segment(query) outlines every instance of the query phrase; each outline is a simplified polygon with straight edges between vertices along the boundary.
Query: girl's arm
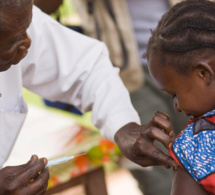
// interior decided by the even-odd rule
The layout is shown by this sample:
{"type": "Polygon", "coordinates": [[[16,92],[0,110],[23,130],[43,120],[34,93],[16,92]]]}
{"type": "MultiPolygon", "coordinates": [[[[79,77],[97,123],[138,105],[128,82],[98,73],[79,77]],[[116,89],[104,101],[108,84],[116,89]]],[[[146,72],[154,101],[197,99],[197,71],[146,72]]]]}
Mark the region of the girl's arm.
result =
{"type": "Polygon", "coordinates": [[[173,171],[173,179],[172,184],[171,195],[204,195],[208,195],[208,194],[199,183],[196,182],[185,170],[180,167],[178,167],[178,169],[173,171]]]}

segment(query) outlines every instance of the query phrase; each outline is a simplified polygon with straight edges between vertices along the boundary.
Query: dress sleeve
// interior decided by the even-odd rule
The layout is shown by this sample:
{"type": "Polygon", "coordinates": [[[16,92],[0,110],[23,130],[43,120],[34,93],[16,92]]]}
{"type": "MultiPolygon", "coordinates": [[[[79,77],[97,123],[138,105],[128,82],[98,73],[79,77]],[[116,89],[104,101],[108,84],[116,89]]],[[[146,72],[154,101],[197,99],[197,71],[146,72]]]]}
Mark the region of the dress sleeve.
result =
{"type": "Polygon", "coordinates": [[[23,80],[23,85],[30,90],[51,101],[60,101],[72,104],[83,112],[92,111],[92,120],[94,125],[101,131],[102,135],[113,141],[116,131],[129,122],[141,123],[138,116],[131,103],[129,94],[119,76],[119,70],[113,67],[109,59],[107,48],[103,43],[75,32],[61,25],[46,14],[42,13],[38,8],[34,6],[32,23],[28,30],[29,35],[33,41],[26,58],[21,61],[23,80]]]}
{"type": "Polygon", "coordinates": [[[173,146],[169,152],[172,158],[184,169],[200,184],[201,184],[206,191],[213,195],[215,195],[215,155],[215,149],[214,145],[215,141],[215,125],[203,118],[192,123],[184,130],[182,132],[175,140],[173,146]]]}

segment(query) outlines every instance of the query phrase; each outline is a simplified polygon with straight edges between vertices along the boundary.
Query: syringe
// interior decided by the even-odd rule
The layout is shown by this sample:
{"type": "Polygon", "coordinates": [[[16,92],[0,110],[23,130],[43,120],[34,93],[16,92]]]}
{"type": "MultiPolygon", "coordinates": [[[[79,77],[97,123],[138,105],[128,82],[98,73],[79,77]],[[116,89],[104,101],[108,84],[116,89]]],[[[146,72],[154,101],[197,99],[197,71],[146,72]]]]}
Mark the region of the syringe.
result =
{"type": "Polygon", "coordinates": [[[72,156],[68,156],[62,157],[58,159],[56,159],[49,161],[48,162],[46,166],[46,168],[49,167],[59,164],[66,162],[79,156],[85,155],[87,153],[83,153],[81,154],[72,156]]]}

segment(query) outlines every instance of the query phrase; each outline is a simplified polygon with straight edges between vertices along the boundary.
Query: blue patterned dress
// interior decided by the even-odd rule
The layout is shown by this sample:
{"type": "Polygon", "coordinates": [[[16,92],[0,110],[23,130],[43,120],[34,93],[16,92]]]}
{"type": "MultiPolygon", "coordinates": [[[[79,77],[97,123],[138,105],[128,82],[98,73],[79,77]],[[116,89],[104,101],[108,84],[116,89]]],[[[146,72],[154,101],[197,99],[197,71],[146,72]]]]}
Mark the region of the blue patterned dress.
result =
{"type": "Polygon", "coordinates": [[[211,110],[213,111],[208,112],[202,116],[195,119],[190,120],[187,126],[177,137],[174,142],[173,147],[169,151],[170,154],[175,161],[184,169],[199,183],[200,183],[207,192],[212,195],[215,195],[215,110],[211,110]]]}

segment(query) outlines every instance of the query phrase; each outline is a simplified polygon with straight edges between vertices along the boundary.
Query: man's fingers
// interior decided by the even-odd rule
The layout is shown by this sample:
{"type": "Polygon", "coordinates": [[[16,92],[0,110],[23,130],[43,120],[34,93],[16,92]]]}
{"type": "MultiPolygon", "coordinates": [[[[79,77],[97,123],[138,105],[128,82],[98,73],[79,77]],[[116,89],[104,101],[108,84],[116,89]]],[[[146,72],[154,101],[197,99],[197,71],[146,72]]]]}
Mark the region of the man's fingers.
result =
{"type": "Polygon", "coordinates": [[[144,159],[143,156],[141,160],[141,158],[136,160],[135,162],[134,160],[135,163],[143,167],[154,166],[160,165],[157,163],[157,162],[150,159],[144,159]]]}
{"type": "Polygon", "coordinates": [[[153,160],[160,163],[158,164],[160,165],[164,165],[173,166],[177,166],[176,162],[169,156],[163,152],[164,151],[159,150],[155,147],[153,151],[151,151],[152,157],[153,160]]]}
{"type": "Polygon", "coordinates": [[[139,138],[134,145],[134,150],[137,156],[136,157],[136,161],[138,161],[138,164],[142,166],[157,165],[165,165],[173,167],[177,166],[176,162],[169,156],[164,153],[164,152],[157,148],[150,142],[149,141],[142,138],[139,138]],[[141,161],[142,159],[142,163],[141,161]]]}
{"type": "Polygon", "coordinates": [[[21,173],[25,171],[26,167],[32,166],[30,165],[32,164],[39,158],[35,155],[33,155],[29,161],[25,164],[24,164],[17,166],[13,167],[15,166],[9,166],[6,168],[8,173],[9,174],[14,176],[15,177],[21,173]],[[10,173],[13,172],[12,174],[10,173]]]}
{"type": "Polygon", "coordinates": [[[170,120],[170,118],[168,114],[160,111],[156,111],[154,115],[160,115],[158,116],[162,117],[167,120],[170,120]]]}
{"type": "Polygon", "coordinates": [[[5,170],[5,175],[9,175],[7,177],[7,187],[9,191],[14,191],[19,188],[20,188],[21,184],[22,186],[27,183],[28,183],[29,179],[26,183],[22,183],[26,181],[24,179],[23,181],[22,174],[24,173],[28,170],[27,169],[35,163],[38,158],[35,154],[34,156],[30,157],[32,158],[28,161],[28,163],[21,165],[12,167],[7,167],[3,170],[5,170]]]}
{"type": "Polygon", "coordinates": [[[153,125],[163,130],[164,130],[164,132],[168,135],[172,137],[173,135],[173,131],[172,126],[169,120],[169,117],[163,113],[159,112],[156,112],[152,120],[153,125]]]}
{"type": "Polygon", "coordinates": [[[154,127],[151,127],[149,130],[148,135],[151,139],[156,140],[160,142],[168,149],[172,146],[172,143],[170,137],[163,132],[163,131],[158,128],[154,127]]]}
{"type": "Polygon", "coordinates": [[[48,169],[44,169],[43,173],[42,171],[41,173],[35,180],[31,180],[33,181],[26,186],[26,187],[22,189],[22,194],[35,195],[40,195],[45,194],[47,187],[49,178],[49,174],[48,169]]]}
{"type": "Polygon", "coordinates": [[[154,151],[150,154],[150,158],[147,159],[144,157],[143,156],[141,160],[141,157],[136,160],[136,164],[137,163],[142,166],[144,167],[154,165],[161,165],[165,167],[165,168],[176,167],[177,165],[177,163],[169,156],[164,153],[165,152],[159,151],[154,151]]]}
{"type": "Polygon", "coordinates": [[[25,164],[18,166],[20,169],[19,168],[19,173],[23,172],[25,170],[23,169],[28,169],[28,167],[29,167],[35,163],[38,159],[38,156],[36,155],[32,155],[29,161],[25,164]]]}
{"type": "Polygon", "coordinates": [[[46,169],[30,184],[30,188],[33,193],[34,191],[33,195],[35,194],[37,195],[44,194],[44,193],[46,190],[48,183],[49,178],[49,174],[48,169],[46,169]]]}
{"type": "Polygon", "coordinates": [[[17,185],[27,185],[29,182],[37,177],[39,173],[40,172],[44,169],[45,165],[44,159],[37,159],[33,164],[31,163],[28,164],[23,171],[23,172],[20,173],[17,177],[17,181],[19,181],[21,182],[17,185]]]}

